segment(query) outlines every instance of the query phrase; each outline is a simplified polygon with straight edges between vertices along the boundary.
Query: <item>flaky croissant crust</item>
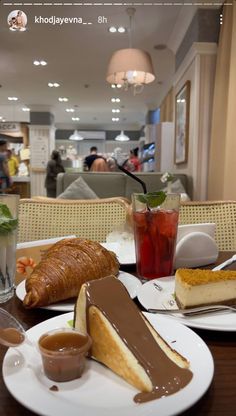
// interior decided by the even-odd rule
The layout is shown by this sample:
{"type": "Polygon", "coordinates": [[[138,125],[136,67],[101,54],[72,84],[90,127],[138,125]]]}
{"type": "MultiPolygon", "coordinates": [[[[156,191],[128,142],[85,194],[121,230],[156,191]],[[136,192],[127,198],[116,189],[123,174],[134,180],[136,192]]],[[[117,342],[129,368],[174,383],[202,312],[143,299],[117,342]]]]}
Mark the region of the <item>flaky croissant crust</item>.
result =
{"type": "Polygon", "coordinates": [[[77,296],[82,285],[87,281],[101,278],[112,274],[117,276],[119,269],[119,264],[115,254],[107,250],[98,243],[93,241],[77,238],[61,240],[55,244],[48,250],[39,264],[35,268],[30,276],[26,281],[26,294],[23,303],[26,308],[31,308],[50,305],[50,304],[77,296]]]}

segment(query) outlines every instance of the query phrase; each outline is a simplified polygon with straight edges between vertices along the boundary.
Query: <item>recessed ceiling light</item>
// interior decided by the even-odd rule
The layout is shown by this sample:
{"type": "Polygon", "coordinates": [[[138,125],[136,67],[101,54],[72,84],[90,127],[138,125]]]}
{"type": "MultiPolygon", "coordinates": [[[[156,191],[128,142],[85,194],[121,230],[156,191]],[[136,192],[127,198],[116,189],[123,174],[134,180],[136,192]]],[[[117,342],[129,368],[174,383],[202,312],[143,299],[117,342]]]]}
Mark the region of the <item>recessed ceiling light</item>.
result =
{"type": "Polygon", "coordinates": [[[125,33],[126,31],[126,29],[122,26],[118,27],[118,28],[114,26],[112,26],[108,28],[108,30],[110,33],[114,33],[118,32],[119,33],[125,33]]]}
{"type": "Polygon", "coordinates": [[[119,120],[119,118],[118,117],[114,118],[113,116],[112,121],[114,122],[118,122],[119,120]]]}
{"type": "Polygon", "coordinates": [[[8,97],[8,100],[11,101],[16,101],[19,99],[16,97],[8,97]]]}
{"type": "Polygon", "coordinates": [[[46,66],[47,64],[47,62],[43,60],[38,61],[40,60],[34,60],[33,63],[35,66],[46,66]]]}
{"type": "Polygon", "coordinates": [[[72,108],[68,108],[67,107],[66,112],[73,112],[76,111],[72,108]]]}
{"type": "Polygon", "coordinates": [[[112,109],[112,112],[115,113],[119,113],[120,111],[120,109],[112,109]]]}
{"type": "Polygon", "coordinates": [[[50,88],[55,87],[56,88],[60,86],[60,84],[58,83],[53,82],[55,83],[51,82],[49,82],[48,85],[50,88]]]}
{"type": "Polygon", "coordinates": [[[118,27],[118,32],[121,33],[125,33],[126,31],[126,29],[125,28],[121,26],[122,27],[118,27]]]}
{"type": "Polygon", "coordinates": [[[31,109],[27,107],[23,107],[22,110],[22,111],[27,112],[31,111],[29,110],[31,109]]]}
{"type": "Polygon", "coordinates": [[[4,119],[2,118],[4,117],[0,116],[0,120],[4,119]]]}
{"type": "Polygon", "coordinates": [[[68,102],[68,98],[64,97],[60,97],[57,99],[61,102],[68,102]]]}
{"type": "Polygon", "coordinates": [[[116,27],[112,26],[110,27],[109,27],[108,31],[111,33],[116,33],[117,31],[116,27]]]}
{"type": "Polygon", "coordinates": [[[120,88],[123,86],[120,84],[111,84],[111,88],[115,89],[116,88],[120,88]]]}
{"type": "Polygon", "coordinates": [[[111,102],[120,102],[120,98],[117,98],[113,97],[112,99],[111,97],[111,102]]]}
{"type": "Polygon", "coordinates": [[[5,122],[7,120],[4,118],[2,118],[2,122],[5,122]]]}
{"type": "Polygon", "coordinates": [[[72,121],[79,121],[81,119],[78,117],[72,117],[72,121]]]}

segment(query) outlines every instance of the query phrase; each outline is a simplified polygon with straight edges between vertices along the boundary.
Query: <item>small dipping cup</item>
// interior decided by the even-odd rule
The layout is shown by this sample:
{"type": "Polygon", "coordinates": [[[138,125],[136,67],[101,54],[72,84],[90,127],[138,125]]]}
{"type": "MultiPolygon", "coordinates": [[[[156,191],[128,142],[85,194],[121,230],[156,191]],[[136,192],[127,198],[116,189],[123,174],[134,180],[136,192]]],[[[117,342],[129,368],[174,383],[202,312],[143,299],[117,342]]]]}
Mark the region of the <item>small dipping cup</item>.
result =
{"type": "Polygon", "coordinates": [[[92,341],[89,335],[84,335],[72,328],[62,328],[60,329],[56,329],[43,334],[38,340],[38,344],[42,359],[43,367],[45,375],[51,380],[59,382],[66,382],[81,377],[85,367],[86,355],[92,344],[92,341]]]}

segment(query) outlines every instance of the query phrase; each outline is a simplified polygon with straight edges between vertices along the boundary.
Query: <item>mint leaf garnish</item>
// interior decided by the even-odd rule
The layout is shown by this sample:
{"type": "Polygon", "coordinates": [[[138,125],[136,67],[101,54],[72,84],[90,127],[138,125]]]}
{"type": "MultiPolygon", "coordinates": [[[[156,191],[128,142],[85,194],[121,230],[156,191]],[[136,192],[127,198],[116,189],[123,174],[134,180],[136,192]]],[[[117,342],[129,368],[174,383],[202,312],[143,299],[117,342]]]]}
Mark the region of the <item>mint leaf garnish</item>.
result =
{"type": "Polygon", "coordinates": [[[0,216],[5,216],[7,218],[12,218],[11,212],[10,211],[7,205],[4,204],[0,204],[0,216]]]}
{"type": "Polygon", "coordinates": [[[148,204],[146,205],[150,208],[154,208],[159,206],[165,201],[166,197],[166,193],[163,191],[156,191],[158,192],[153,192],[145,194],[139,195],[138,196],[138,200],[143,203],[148,204]]]}
{"type": "Polygon", "coordinates": [[[7,205],[3,204],[0,204],[0,234],[7,234],[12,231],[16,229],[18,224],[18,220],[13,218],[9,209],[7,205]]]}

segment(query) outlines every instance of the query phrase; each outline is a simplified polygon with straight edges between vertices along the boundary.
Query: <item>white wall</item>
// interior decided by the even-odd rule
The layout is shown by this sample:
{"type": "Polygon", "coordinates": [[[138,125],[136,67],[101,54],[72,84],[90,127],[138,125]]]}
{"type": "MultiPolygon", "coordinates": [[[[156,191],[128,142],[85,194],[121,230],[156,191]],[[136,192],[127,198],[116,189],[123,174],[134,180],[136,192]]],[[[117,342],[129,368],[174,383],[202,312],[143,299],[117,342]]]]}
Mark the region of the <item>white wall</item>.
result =
{"type": "Polygon", "coordinates": [[[188,79],[191,82],[190,95],[189,138],[188,151],[188,158],[187,163],[176,165],[173,162],[173,172],[186,174],[192,177],[193,185],[193,199],[198,200],[202,200],[207,199],[207,186],[208,168],[209,150],[211,127],[211,119],[213,95],[214,81],[217,47],[215,43],[194,43],[177,72],[173,83],[175,96],[188,79]]]}

